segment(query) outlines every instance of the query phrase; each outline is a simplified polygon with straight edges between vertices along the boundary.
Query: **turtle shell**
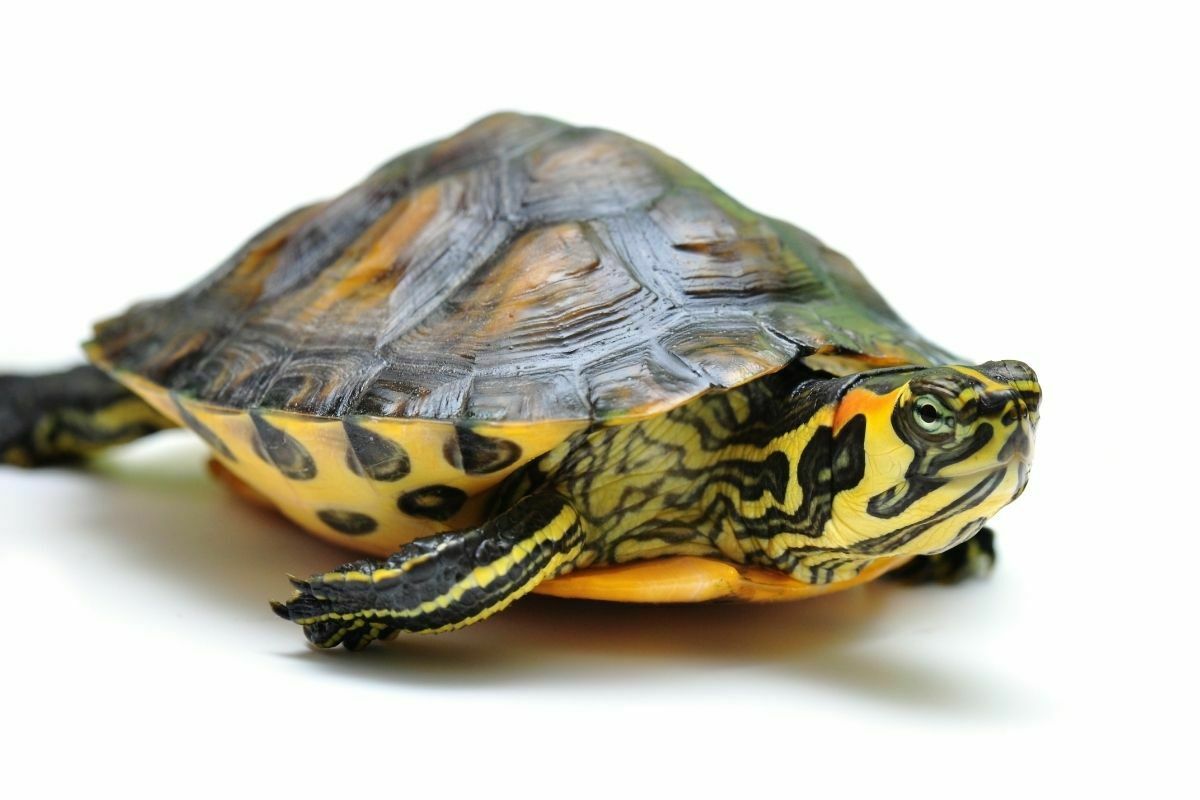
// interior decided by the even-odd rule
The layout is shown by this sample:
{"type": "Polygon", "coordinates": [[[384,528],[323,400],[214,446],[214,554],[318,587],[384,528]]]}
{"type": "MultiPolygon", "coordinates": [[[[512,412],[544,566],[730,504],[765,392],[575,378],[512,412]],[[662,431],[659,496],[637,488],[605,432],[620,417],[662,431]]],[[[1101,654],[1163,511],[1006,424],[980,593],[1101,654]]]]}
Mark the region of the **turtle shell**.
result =
{"type": "Polygon", "coordinates": [[[678,161],[626,136],[521,114],[488,116],[448,139],[411,151],[386,164],[340,197],[293,211],[257,235],[209,276],[176,297],[142,304],[98,326],[90,351],[97,361],[119,373],[209,406],[237,410],[269,409],[338,419],[359,416],[504,423],[580,420],[625,421],[660,413],[714,388],[734,387],[780,368],[797,357],[816,357],[843,373],[870,364],[944,362],[948,355],[909,329],[845,258],[800,229],[749,211],[678,161]]]}

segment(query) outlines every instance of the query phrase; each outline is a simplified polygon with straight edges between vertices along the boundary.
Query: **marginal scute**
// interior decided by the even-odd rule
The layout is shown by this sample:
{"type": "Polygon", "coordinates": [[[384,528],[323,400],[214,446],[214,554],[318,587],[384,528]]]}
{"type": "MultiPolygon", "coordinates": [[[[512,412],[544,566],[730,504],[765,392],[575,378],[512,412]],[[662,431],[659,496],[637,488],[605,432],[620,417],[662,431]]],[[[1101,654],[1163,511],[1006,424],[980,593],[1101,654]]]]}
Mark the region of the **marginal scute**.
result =
{"type": "Polygon", "coordinates": [[[183,424],[195,433],[218,454],[229,461],[236,462],[236,457],[225,442],[214,432],[186,409],[178,397],[172,396],[174,408],[183,424]]]}
{"type": "Polygon", "coordinates": [[[400,510],[411,516],[444,521],[455,515],[463,506],[467,499],[466,493],[455,487],[443,485],[432,485],[408,492],[402,495],[398,502],[400,510]]]}
{"type": "Polygon", "coordinates": [[[364,475],[374,480],[384,482],[392,482],[400,480],[411,473],[411,461],[408,454],[402,446],[349,420],[344,420],[343,424],[350,446],[347,455],[347,465],[355,474],[364,475]]]}
{"type": "Polygon", "coordinates": [[[316,512],[318,518],[336,532],[353,536],[360,536],[374,532],[379,525],[373,517],[363,513],[352,511],[336,509],[323,509],[316,512]]]}
{"type": "Polygon", "coordinates": [[[454,136],[397,157],[338,198],[292,212],[255,237],[208,277],[174,298],[138,305],[122,316],[99,325],[91,352],[100,364],[214,407],[289,411],[334,419],[353,415],[476,422],[628,421],[674,408],[711,389],[737,386],[813,354],[835,354],[847,363],[938,363],[951,358],[905,325],[846,259],[801,230],[747,210],[677,160],[620,134],[514,114],[488,117],[454,136]]]}
{"type": "Polygon", "coordinates": [[[253,445],[256,454],[266,462],[274,465],[282,474],[293,480],[310,480],[316,476],[316,466],[311,456],[302,444],[283,430],[272,425],[257,414],[250,414],[256,434],[253,445]]]}
{"type": "Polygon", "coordinates": [[[480,435],[464,425],[458,425],[455,430],[455,439],[447,441],[444,451],[444,456],[449,463],[471,475],[487,474],[501,471],[511,466],[521,458],[522,450],[518,444],[503,438],[480,435]]]}

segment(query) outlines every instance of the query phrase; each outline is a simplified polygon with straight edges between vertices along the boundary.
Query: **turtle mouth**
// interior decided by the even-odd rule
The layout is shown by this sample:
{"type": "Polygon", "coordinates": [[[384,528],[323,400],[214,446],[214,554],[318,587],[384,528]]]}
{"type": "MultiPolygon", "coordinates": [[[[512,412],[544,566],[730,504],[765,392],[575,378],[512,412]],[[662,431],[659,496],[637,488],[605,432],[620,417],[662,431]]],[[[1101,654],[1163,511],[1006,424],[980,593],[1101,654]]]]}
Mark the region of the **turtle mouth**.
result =
{"type": "Polygon", "coordinates": [[[1017,418],[1006,440],[997,454],[997,460],[1002,463],[1010,463],[1017,462],[1027,466],[1032,462],[1036,421],[1026,405],[1018,398],[1015,402],[1017,418]]]}
{"type": "Polygon", "coordinates": [[[1001,450],[1002,456],[990,463],[982,463],[970,471],[964,471],[954,476],[950,483],[965,485],[984,479],[989,475],[1000,476],[994,490],[997,496],[1008,497],[1001,505],[1006,505],[1024,492],[1027,486],[1032,463],[1032,439],[1027,440],[1015,446],[1016,452],[1009,454],[1002,454],[1008,443],[1001,450]]]}
{"type": "Polygon", "coordinates": [[[1005,429],[996,423],[991,426],[995,434],[992,442],[987,446],[955,463],[942,467],[936,475],[947,481],[974,479],[997,470],[1017,469],[1019,477],[1018,483],[1023,485],[1033,460],[1035,432],[1033,425],[1024,419],[1005,429]]]}

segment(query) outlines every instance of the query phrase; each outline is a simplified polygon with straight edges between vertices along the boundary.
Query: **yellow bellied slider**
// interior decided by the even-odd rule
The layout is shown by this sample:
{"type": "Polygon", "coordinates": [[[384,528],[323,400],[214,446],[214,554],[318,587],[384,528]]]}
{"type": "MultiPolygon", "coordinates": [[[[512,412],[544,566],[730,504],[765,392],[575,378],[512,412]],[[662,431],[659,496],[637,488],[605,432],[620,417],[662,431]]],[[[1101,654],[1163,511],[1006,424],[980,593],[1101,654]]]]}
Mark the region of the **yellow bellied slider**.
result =
{"type": "Polygon", "coordinates": [[[1026,482],[1040,390],[1032,370],[1015,360],[964,366],[904,323],[845,258],[791,225],[751,212],[675,159],[623,135],[503,113],[389,162],[343,196],[292,212],[262,231],[206,278],[173,298],[145,303],[99,325],[86,350],[95,366],[55,375],[1,378],[0,456],[11,463],[51,463],[177,424],[191,429],[210,446],[218,474],[320,537],[375,556],[296,583],[296,597],[274,607],[320,645],[359,647],[386,635],[454,629],[495,612],[530,590],[563,596],[654,602],[801,597],[852,586],[902,566],[910,576],[957,577],[990,559],[990,534],[976,537],[989,517],[1021,492],[1026,482]]]}

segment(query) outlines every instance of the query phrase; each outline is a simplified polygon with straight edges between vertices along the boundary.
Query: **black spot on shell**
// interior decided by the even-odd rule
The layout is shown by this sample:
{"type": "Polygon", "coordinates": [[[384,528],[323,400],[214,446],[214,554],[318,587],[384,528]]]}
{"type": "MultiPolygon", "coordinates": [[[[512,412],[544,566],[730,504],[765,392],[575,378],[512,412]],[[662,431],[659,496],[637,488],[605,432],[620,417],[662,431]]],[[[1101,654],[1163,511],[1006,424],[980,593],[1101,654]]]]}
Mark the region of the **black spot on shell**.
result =
{"type": "Polygon", "coordinates": [[[187,411],[177,397],[172,396],[173,403],[183,423],[203,440],[210,448],[229,461],[238,462],[236,457],[229,448],[217,434],[187,411]]]}
{"type": "Polygon", "coordinates": [[[373,480],[387,482],[400,480],[411,473],[411,461],[407,453],[399,444],[349,421],[344,421],[343,425],[351,446],[347,456],[347,464],[355,474],[365,475],[373,480]]]}
{"type": "Polygon", "coordinates": [[[405,493],[398,501],[398,506],[401,511],[411,516],[420,517],[441,521],[447,520],[460,510],[466,501],[468,495],[458,488],[442,485],[433,485],[405,493]]]}
{"type": "Polygon", "coordinates": [[[444,456],[449,463],[469,474],[476,475],[497,472],[507,468],[520,459],[523,450],[514,442],[501,438],[481,435],[464,426],[455,426],[456,438],[447,442],[444,449],[444,456]]]}
{"type": "Polygon", "coordinates": [[[363,535],[373,532],[378,526],[376,520],[370,516],[359,512],[333,509],[325,509],[317,512],[318,519],[337,532],[349,535],[363,535]]]}
{"type": "Polygon", "coordinates": [[[256,414],[250,415],[257,434],[254,441],[255,452],[265,461],[273,465],[288,478],[295,480],[308,480],[315,477],[317,470],[311,455],[296,439],[280,429],[271,425],[256,414]]]}

